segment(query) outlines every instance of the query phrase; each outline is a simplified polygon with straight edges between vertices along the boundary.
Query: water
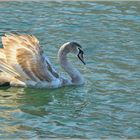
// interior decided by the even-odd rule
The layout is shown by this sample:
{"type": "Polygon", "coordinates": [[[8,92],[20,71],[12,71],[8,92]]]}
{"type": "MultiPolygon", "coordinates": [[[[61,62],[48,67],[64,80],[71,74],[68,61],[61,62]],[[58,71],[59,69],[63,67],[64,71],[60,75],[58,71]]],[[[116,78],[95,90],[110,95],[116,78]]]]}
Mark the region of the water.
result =
{"type": "Polygon", "coordinates": [[[140,40],[140,2],[0,2],[0,36],[9,31],[23,33],[28,33],[36,35],[40,41],[41,45],[52,62],[56,66],[59,71],[62,71],[56,59],[59,46],[68,41],[78,41],[84,48],[87,66],[85,67],[74,56],[70,56],[70,58],[85,77],[87,83],[83,86],[73,87],[65,87],[57,89],[32,89],[1,87],[0,90],[0,138],[5,139],[14,138],[12,139],[21,138],[25,139],[34,138],[38,139],[45,138],[83,138],[87,139],[100,138],[140,138],[140,40]]]}

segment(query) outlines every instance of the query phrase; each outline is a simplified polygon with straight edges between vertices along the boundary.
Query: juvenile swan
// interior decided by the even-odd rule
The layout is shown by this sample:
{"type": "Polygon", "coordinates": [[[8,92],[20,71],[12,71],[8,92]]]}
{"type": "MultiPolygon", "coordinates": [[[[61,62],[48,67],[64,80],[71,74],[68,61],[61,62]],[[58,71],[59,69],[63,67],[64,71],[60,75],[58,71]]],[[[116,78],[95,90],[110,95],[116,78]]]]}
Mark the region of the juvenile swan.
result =
{"type": "Polygon", "coordinates": [[[3,47],[0,51],[0,69],[5,76],[0,77],[0,83],[7,82],[9,82],[11,86],[29,87],[42,88],[56,88],[69,85],[80,85],[84,83],[84,79],[83,77],[77,69],[68,61],[67,57],[68,53],[72,53],[78,56],[79,59],[85,64],[83,56],[83,51],[81,47],[78,43],[74,42],[68,42],[62,45],[59,50],[58,53],[58,59],[62,68],[67,72],[70,77],[70,79],[68,79],[59,75],[48,59],[47,56],[45,56],[43,51],[39,44],[38,40],[35,36],[31,35],[26,35],[8,34],[4,34],[6,35],[2,37],[2,41],[3,47]]]}

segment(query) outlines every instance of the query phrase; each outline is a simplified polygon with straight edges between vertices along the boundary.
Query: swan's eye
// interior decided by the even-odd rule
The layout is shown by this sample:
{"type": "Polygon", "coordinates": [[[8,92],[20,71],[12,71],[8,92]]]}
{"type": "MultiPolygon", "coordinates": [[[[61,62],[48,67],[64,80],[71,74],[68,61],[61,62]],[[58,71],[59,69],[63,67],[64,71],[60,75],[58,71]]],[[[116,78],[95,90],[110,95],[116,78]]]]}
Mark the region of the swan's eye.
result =
{"type": "Polygon", "coordinates": [[[84,61],[84,57],[83,56],[84,52],[79,48],[78,47],[79,52],[77,56],[78,56],[78,58],[82,61],[85,66],[86,63],[84,61]]]}

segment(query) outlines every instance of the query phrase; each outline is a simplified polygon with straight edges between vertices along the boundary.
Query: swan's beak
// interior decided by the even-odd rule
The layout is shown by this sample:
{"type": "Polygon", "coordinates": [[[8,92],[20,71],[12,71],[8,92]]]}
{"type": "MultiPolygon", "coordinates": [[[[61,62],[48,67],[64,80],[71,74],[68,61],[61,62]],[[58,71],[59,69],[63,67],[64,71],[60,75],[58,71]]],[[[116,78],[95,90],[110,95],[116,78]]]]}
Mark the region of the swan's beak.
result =
{"type": "Polygon", "coordinates": [[[78,47],[79,51],[78,55],[77,55],[80,60],[81,60],[84,65],[86,65],[86,63],[85,63],[83,55],[85,53],[79,48],[78,47]]]}

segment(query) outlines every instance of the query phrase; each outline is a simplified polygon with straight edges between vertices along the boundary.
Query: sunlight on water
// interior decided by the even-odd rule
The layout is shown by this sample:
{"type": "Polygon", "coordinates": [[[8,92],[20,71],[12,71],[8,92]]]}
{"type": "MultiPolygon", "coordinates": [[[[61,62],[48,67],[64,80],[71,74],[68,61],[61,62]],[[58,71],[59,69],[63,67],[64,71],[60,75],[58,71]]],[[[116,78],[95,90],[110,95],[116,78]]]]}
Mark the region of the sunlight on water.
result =
{"type": "Polygon", "coordinates": [[[65,87],[57,89],[30,89],[18,88],[0,87],[0,139],[6,139],[11,138],[15,139],[21,138],[25,139],[34,138],[85,138],[89,139],[98,138],[140,138],[140,82],[140,18],[140,2],[0,2],[0,37],[6,32],[11,32],[28,33],[36,35],[40,41],[41,45],[52,62],[57,67],[58,71],[62,71],[57,60],[57,51],[62,44],[69,41],[77,41],[82,45],[85,52],[85,59],[87,64],[85,67],[73,56],[70,57],[71,60],[81,72],[84,75],[86,82],[84,86],[72,87],[65,87]]]}

